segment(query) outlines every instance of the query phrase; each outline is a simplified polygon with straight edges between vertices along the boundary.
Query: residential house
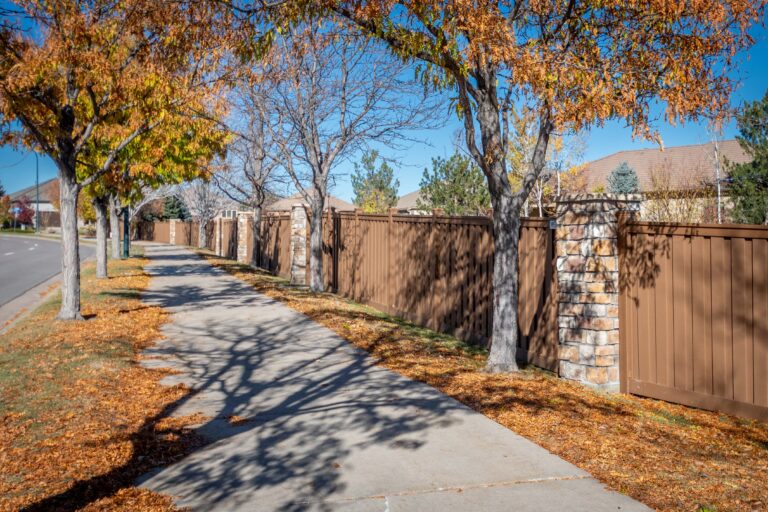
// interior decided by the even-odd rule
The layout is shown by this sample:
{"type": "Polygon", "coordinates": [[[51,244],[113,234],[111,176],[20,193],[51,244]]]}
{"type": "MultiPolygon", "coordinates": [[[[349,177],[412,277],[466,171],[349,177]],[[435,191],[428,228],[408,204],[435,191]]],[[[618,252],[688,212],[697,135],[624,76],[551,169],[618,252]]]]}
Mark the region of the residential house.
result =
{"type": "Polygon", "coordinates": [[[58,210],[54,205],[58,203],[58,196],[59,191],[58,178],[53,178],[46,181],[39,183],[39,204],[37,202],[37,186],[33,185],[9,194],[11,199],[12,207],[18,205],[21,199],[25,196],[28,201],[30,206],[37,211],[39,205],[40,219],[40,228],[60,228],[60,216],[58,210]]]}
{"type": "MultiPolygon", "coordinates": [[[[290,211],[294,205],[301,204],[307,207],[310,206],[301,193],[297,193],[289,197],[278,199],[265,207],[265,211],[269,212],[290,211]]],[[[334,208],[338,211],[352,211],[356,209],[355,205],[334,196],[330,195],[326,197],[326,208],[334,208]]]]}
{"type": "MultiPolygon", "coordinates": [[[[686,190],[714,186],[716,174],[715,146],[711,143],[704,144],[668,147],[663,149],[657,148],[620,151],[586,164],[585,176],[588,190],[593,191],[604,189],[608,191],[608,177],[622,162],[626,162],[637,173],[640,192],[646,194],[654,191],[654,176],[664,175],[673,190],[686,190]]],[[[735,139],[720,141],[719,147],[721,170],[721,178],[726,177],[725,162],[736,163],[743,163],[751,160],[735,139]]]]}
{"type": "Polygon", "coordinates": [[[585,174],[588,192],[608,192],[608,177],[624,161],[634,170],[638,178],[639,192],[646,197],[641,206],[641,219],[653,221],[693,222],[714,222],[717,218],[716,193],[717,187],[718,163],[721,182],[721,214],[726,215],[730,206],[725,181],[728,163],[747,163],[750,159],[736,140],[732,139],[719,142],[717,149],[713,143],[670,147],[621,151],[585,164],[585,174]]]}
{"type": "Polygon", "coordinates": [[[418,204],[421,199],[421,189],[420,189],[404,195],[399,198],[395,206],[398,212],[399,213],[414,214],[418,215],[431,213],[418,208],[418,204]]]}

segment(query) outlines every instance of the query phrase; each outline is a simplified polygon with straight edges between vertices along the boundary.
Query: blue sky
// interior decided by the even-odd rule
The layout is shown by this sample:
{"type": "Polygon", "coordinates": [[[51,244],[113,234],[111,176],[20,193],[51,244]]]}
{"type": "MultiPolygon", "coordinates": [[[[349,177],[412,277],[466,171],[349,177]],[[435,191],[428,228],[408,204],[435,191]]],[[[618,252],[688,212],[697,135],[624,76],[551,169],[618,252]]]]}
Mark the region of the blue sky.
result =
{"type": "MultiPolygon", "coordinates": [[[[383,154],[396,161],[396,176],[400,182],[400,195],[405,194],[417,189],[424,168],[431,166],[431,158],[438,156],[448,156],[453,153],[454,135],[461,126],[455,117],[451,117],[443,128],[418,133],[418,138],[427,141],[427,144],[414,144],[407,150],[395,152],[383,150],[383,154]]],[[[752,31],[756,41],[751,49],[738,57],[739,65],[733,76],[741,83],[732,96],[732,105],[737,106],[745,102],[762,98],[768,88],[768,31],[763,27],[758,27],[752,31]]],[[[605,126],[594,128],[587,133],[587,147],[585,158],[588,162],[621,150],[655,147],[653,143],[632,139],[631,130],[619,122],[608,122],[605,126]]],[[[15,150],[9,147],[0,147],[0,181],[9,193],[35,183],[35,156],[28,152],[15,150]]],[[[689,123],[681,126],[671,126],[662,122],[657,125],[665,146],[705,143],[708,139],[706,125],[689,123]]],[[[349,177],[353,167],[351,162],[345,162],[338,168],[339,174],[333,194],[351,202],[353,195],[349,177]]],[[[46,157],[40,157],[40,182],[56,176],[55,165],[46,157]]],[[[736,133],[736,127],[733,121],[723,129],[725,138],[732,138],[736,133]]]]}

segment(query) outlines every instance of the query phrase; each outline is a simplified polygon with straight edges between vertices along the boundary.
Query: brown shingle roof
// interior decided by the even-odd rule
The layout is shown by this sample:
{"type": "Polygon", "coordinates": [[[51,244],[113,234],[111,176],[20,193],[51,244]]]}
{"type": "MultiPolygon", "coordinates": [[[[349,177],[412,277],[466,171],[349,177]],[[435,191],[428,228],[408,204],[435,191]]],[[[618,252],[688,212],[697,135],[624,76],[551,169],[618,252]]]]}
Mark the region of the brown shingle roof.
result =
{"type": "MultiPolygon", "coordinates": [[[[286,198],[281,198],[267,206],[264,210],[271,211],[290,211],[295,204],[302,204],[308,207],[308,204],[301,194],[298,193],[286,198]]],[[[330,195],[326,197],[326,208],[332,207],[339,211],[351,211],[355,209],[354,205],[338,198],[330,195]]]]}
{"type": "MultiPolygon", "coordinates": [[[[40,202],[52,202],[52,200],[58,192],[58,178],[53,178],[39,183],[40,191],[40,202]]],[[[26,197],[34,202],[36,195],[36,188],[35,184],[10,194],[12,201],[17,201],[23,196],[28,196],[26,197]]]]}
{"type": "Polygon", "coordinates": [[[421,188],[415,191],[404,195],[399,198],[396,204],[396,208],[399,210],[411,210],[417,208],[417,203],[420,198],[421,192],[421,188]]]}
{"type": "MultiPolygon", "coordinates": [[[[668,172],[670,185],[677,188],[698,187],[705,183],[713,183],[715,176],[713,147],[711,143],[704,144],[670,147],[663,149],[646,149],[621,151],[586,164],[587,190],[592,191],[599,186],[608,187],[607,179],[611,172],[624,161],[634,169],[638,177],[640,192],[649,192],[652,188],[652,176],[654,172],[664,171],[668,172]]],[[[742,163],[751,160],[735,139],[720,142],[721,161],[726,160],[733,163],[742,163]]]]}

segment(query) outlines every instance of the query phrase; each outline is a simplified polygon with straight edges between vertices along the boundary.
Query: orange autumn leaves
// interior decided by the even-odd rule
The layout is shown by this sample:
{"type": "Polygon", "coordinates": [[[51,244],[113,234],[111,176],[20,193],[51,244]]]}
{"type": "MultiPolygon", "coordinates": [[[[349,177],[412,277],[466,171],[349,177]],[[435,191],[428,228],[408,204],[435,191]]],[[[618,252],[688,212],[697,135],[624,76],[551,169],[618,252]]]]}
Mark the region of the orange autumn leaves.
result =
{"type": "Polygon", "coordinates": [[[658,510],[725,510],[750,511],[768,509],[768,464],[768,424],[626,395],[600,393],[536,370],[529,370],[513,375],[492,375],[482,371],[486,356],[446,336],[436,336],[427,330],[396,322],[368,307],[360,306],[331,294],[312,294],[304,290],[284,285],[282,280],[233,262],[203,253],[208,261],[252,284],[257,290],[281,301],[334,331],[355,345],[369,352],[379,364],[406,376],[429,384],[587,471],[604,483],[658,510]]]}
{"type": "Polygon", "coordinates": [[[397,53],[423,61],[437,74],[470,78],[479,86],[493,74],[498,74],[501,86],[513,90],[516,98],[526,98],[552,109],[557,126],[578,129],[613,118],[627,119],[638,135],[653,137],[650,108],[657,99],[666,104],[666,120],[673,123],[688,118],[704,118],[724,115],[734,83],[729,74],[735,54],[751,45],[748,29],[762,20],[766,0],[701,0],[694,2],[625,0],[591,1],[548,0],[476,2],[469,0],[325,0],[324,4],[361,25],[365,30],[390,43],[397,53]]]}
{"type": "Polygon", "coordinates": [[[164,409],[187,393],[182,386],[166,387],[157,382],[167,373],[140,367],[138,363],[139,351],[158,339],[160,327],[168,318],[161,308],[142,305],[139,296],[150,280],[141,270],[145,260],[135,258],[111,263],[112,279],[96,281],[90,264],[84,275],[83,292],[87,300],[83,312],[88,320],[84,322],[58,322],[54,320],[56,303],[49,303],[0,338],[0,490],[0,510],[14,510],[27,506],[40,510],[50,510],[62,506],[88,510],[172,510],[170,498],[130,487],[135,477],[154,466],[172,461],[202,442],[184,426],[200,419],[190,418],[161,419],[164,409]]]}

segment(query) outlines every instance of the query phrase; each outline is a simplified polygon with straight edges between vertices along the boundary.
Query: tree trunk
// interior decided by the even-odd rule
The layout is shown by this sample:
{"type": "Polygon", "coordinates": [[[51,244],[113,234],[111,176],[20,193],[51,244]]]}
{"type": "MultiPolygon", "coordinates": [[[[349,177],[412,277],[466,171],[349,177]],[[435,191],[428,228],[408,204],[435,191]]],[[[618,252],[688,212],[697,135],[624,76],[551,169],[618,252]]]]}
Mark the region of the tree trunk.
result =
{"type": "Polygon", "coordinates": [[[537,199],[537,205],[539,216],[539,217],[543,217],[543,185],[539,183],[538,182],[536,191],[537,199]]]}
{"type": "Polygon", "coordinates": [[[95,197],[92,201],[93,206],[96,217],[96,277],[100,279],[104,279],[108,278],[107,254],[107,241],[108,223],[107,219],[108,211],[108,197],[95,197]]]}
{"type": "Polygon", "coordinates": [[[260,229],[262,214],[262,206],[256,206],[253,210],[253,220],[251,228],[252,230],[252,238],[253,244],[250,264],[257,267],[260,263],[261,245],[261,233],[260,229]]]}
{"type": "MultiPolygon", "coordinates": [[[[515,202],[510,187],[499,183],[489,187],[492,191],[491,198],[493,209],[494,262],[493,273],[493,317],[490,352],[486,366],[487,371],[495,373],[516,371],[518,367],[516,358],[518,342],[519,258],[518,252],[520,227],[520,209],[515,207],[515,202]]],[[[495,181],[499,182],[503,179],[497,176],[495,181]]]]}
{"type": "Polygon", "coordinates": [[[120,246],[120,204],[116,195],[111,195],[109,201],[109,213],[111,237],[111,250],[113,259],[120,259],[121,255],[120,246]]]}
{"type": "Polygon", "coordinates": [[[198,224],[198,248],[207,248],[207,223],[204,219],[200,218],[198,224]]]}
{"type": "Polygon", "coordinates": [[[61,320],[83,320],[80,311],[80,269],[79,246],[77,219],[77,205],[80,188],[76,181],[75,172],[60,171],[60,215],[62,239],[62,255],[61,306],[57,318],[61,320]]]}
{"type": "Polygon", "coordinates": [[[314,292],[324,292],[322,260],[322,237],[323,215],[323,199],[312,201],[311,208],[310,237],[310,290],[314,292]]]}

